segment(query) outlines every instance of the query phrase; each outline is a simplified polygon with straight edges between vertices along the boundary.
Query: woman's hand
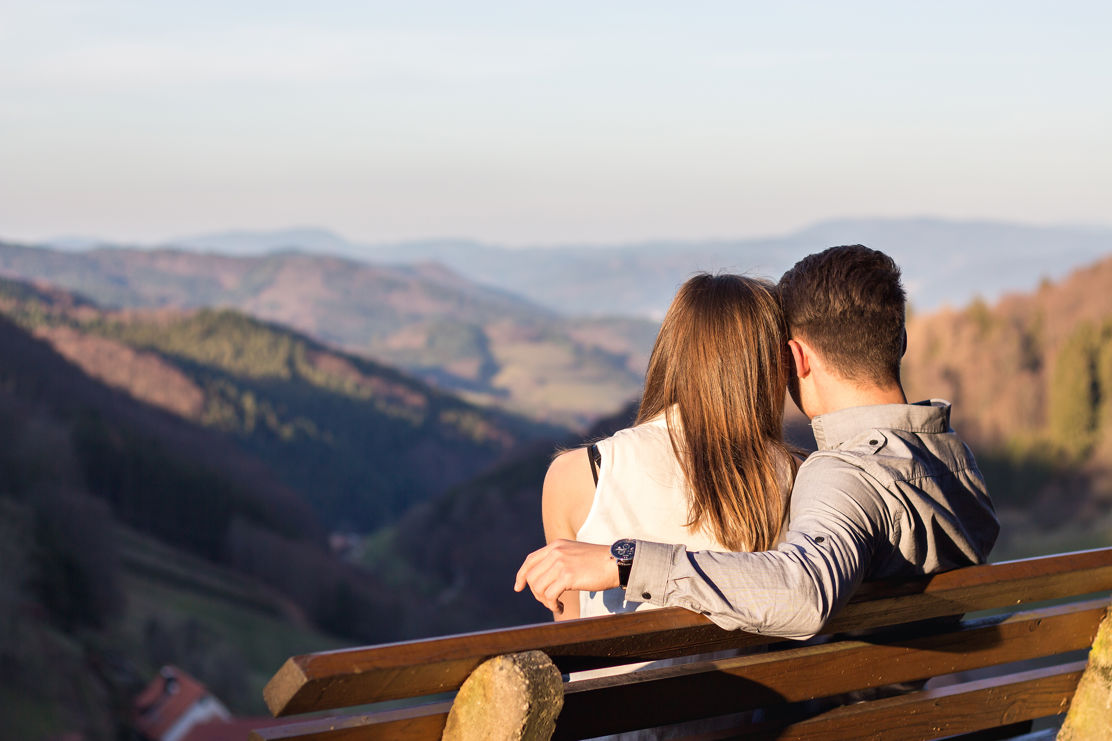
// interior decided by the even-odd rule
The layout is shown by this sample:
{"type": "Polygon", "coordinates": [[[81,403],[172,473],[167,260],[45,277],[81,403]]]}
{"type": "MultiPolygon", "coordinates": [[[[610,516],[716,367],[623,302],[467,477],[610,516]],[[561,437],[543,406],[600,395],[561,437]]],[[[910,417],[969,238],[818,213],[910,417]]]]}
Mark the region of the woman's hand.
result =
{"type": "Polygon", "coordinates": [[[559,539],[528,555],[517,573],[514,590],[519,592],[528,586],[536,599],[557,615],[563,610],[558,598],[565,592],[571,590],[599,591],[620,586],[617,563],[610,555],[610,546],[559,539]]]}

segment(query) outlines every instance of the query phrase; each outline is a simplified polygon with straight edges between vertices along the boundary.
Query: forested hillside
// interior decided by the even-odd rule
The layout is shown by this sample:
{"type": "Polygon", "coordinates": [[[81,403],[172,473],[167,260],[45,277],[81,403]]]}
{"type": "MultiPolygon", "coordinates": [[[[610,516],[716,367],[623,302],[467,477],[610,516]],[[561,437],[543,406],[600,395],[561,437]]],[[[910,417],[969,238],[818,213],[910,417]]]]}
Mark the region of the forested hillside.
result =
{"type": "Polygon", "coordinates": [[[301,493],[329,528],[366,532],[391,520],[414,504],[472,476],[526,440],[562,434],[560,430],[495,410],[478,408],[377,363],[338,352],[294,332],[229,310],[107,312],[67,292],[0,279],[0,308],[93,377],[181,417],[221,431],[264,462],[284,482],[301,493]]]}
{"type": "Polygon", "coordinates": [[[991,485],[992,494],[1005,519],[999,554],[1107,543],[1112,538],[1112,264],[1111,257],[1056,282],[1045,281],[1034,293],[1009,295],[992,306],[977,300],[964,308],[913,317],[909,324],[909,346],[904,366],[909,395],[942,397],[954,401],[953,425],[969,440],[991,485]]]}
{"type": "Polygon", "coordinates": [[[115,738],[137,685],[166,661],[186,666],[241,711],[257,709],[260,683],[292,646],[336,645],[334,640],[313,631],[314,626],[353,640],[376,640],[396,634],[394,600],[370,574],[337,560],[327,547],[324,527],[299,495],[221,433],[205,429],[95,381],[26,331],[0,316],[0,630],[0,705],[4,709],[5,733],[14,738],[46,737],[53,729],[80,728],[92,738],[115,738]]]}

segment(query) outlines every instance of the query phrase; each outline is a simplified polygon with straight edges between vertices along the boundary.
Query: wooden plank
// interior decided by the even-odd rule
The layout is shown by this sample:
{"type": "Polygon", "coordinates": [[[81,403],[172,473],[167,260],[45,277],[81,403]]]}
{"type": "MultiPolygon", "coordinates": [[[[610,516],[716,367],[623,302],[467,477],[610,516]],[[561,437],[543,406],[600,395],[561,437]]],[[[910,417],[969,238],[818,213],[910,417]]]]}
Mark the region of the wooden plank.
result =
{"type": "MultiPolygon", "coordinates": [[[[794,649],[777,653],[718,660],[571,683],[567,686],[564,709],[558,722],[555,738],[575,738],[618,732],[821,697],[848,691],[1088,648],[1107,606],[1103,599],[1075,605],[1067,605],[969,621],[955,630],[906,640],[897,634],[794,649]]],[[[436,739],[442,733],[450,703],[435,703],[416,708],[381,713],[316,719],[255,732],[254,741],[345,741],[357,739],[436,739]]]]}
{"type": "Polygon", "coordinates": [[[302,721],[292,721],[288,724],[252,731],[248,741],[429,741],[441,738],[452,702],[440,702],[399,710],[367,714],[325,717],[302,721]]]}
{"type": "Polygon", "coordinates": [[[1047,669],[1041,669],[868,702],[841,706],[818,716],[777,728],[771,725],[734,730],[719,737],[733,737],[740,731],[749,739],[775,739],[779,741],[843,741],[850,738],[874,741],[923,741],[1060,714],[1066,710],[1086,664],[1082,661],[1047,669]]]}
{"type": "MultiPolygon", "coordinates": [[[[386,645],[341,650],[293,657],[279,670],[263,692],[269,708],[277,716],[337,708],[455,690],[478,664],[494,655],[537,649],[546,651],[563,671],[765,644],[777,639],[719,629],[702,616],[677,607],[559,623],[550,623],[386,645]]],[[[867,584],[821,632],[825,633],[862,629],[1112,589],[1112,547],[1085,552],[967,568],[904,584],[867,584]]]]}
{"type": "Polygon", "coordinates": [[[953,630],[910,638],[893,633],[769,653],[667,667],[570,683],[566,688],[564,708],[558,720],[555,738],[577,738],[658,726],[833,695],[1088,648],[1107,609],[1106,600],[1094,600],[1078,605],[1068,605],[969,621],[953,630]]]}
{"type": "Polygon", "coordinates": [[[289,659],[264,689],[264,699],[275,716],[337,708],[456,690],[476,666],[491,656],[535,649],[544,650],[555,659],[560,658],[563,672],[577,658],[585,659],[577,668],[659,658],[675,654],[672,643],[681,637],[686,650],[711,651],[727,642],[739,646],[766,643],[775,639],[723,631],[698,614],[679,608],[673,608],[559,623],[548,623],[409,642],[310,654],[289,659]]]}

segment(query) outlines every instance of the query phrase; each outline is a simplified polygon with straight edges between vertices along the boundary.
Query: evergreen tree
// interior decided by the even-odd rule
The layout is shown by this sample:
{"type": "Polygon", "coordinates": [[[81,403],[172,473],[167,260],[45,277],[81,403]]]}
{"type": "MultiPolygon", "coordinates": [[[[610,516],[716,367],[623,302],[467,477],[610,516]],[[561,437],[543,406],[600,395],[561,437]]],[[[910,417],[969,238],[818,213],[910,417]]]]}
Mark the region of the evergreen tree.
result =
{"type": "Polygon", "coordinates": [[[1100,386],[1097,375],[1097,360],[1100,347],[1099,334],[1090,323],[1083,323],[1076,328],[1058,352],[1049,390],[1050,431],[1054,440],[1065,453],[1076,458],[1084,458],[1091,450],[1096,440],[1099,427],[1098,406],[1100,399],[1100,386]]]}

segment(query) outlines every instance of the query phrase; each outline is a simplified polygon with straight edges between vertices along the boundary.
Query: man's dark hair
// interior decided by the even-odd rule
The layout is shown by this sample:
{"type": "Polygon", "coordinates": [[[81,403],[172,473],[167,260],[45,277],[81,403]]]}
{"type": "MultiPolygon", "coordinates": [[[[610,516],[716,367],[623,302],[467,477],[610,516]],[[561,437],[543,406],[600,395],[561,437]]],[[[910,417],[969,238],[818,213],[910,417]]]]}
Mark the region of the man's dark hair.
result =
{"type": "Polygon", "coordinates": [[[833,247],[805,257],[783,275],[778,284],[779,295],[791,334],[802,338],[818,351],[831,369],[845,379],[884,386],[900,380],[900,361],[905,348],[905,293],[900,280],[900,270],[893,260],[882,252],[859,245],[833,247]]]}

